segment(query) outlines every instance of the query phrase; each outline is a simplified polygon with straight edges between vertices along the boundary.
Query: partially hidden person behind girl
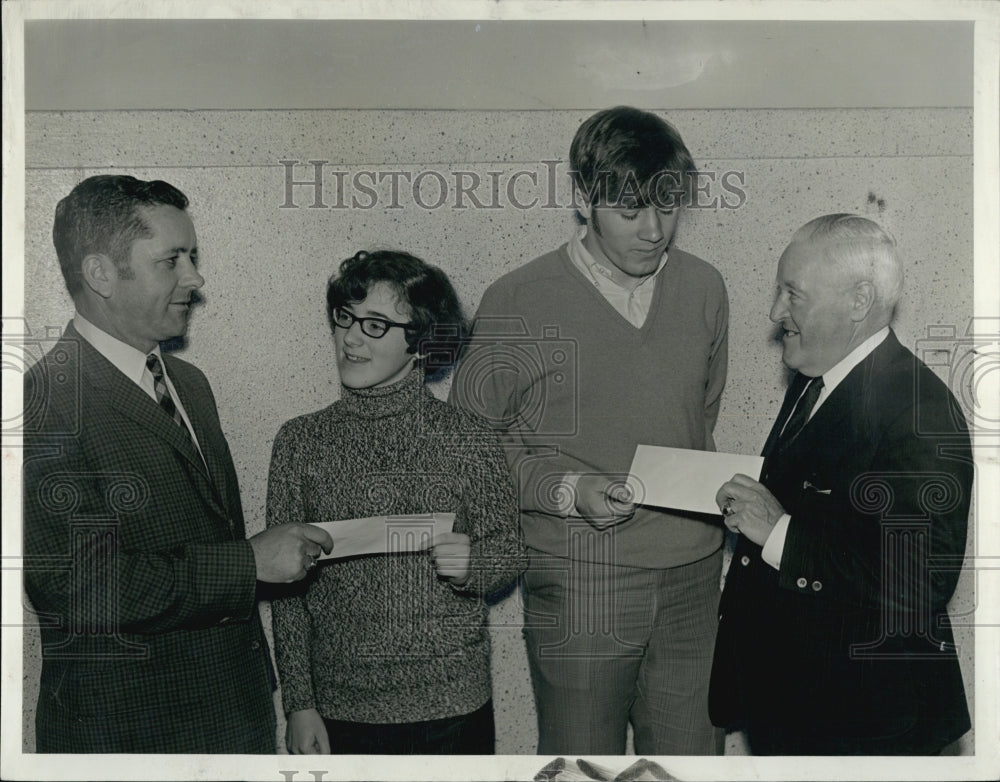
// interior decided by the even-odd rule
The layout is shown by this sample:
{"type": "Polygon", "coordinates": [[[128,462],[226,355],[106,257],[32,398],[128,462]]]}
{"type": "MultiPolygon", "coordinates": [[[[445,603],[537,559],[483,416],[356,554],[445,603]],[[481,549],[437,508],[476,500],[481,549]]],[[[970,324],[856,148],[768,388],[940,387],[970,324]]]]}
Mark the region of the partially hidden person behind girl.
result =
{"type": "Polygon", "coordinates": [[[286,744],[290,753],[413,754],[493,754],[494,734],[486,596],[508,587],[526,567],[515,493],[501,446],[487,423],[434,397],[425,387],[425,378],[444,374],[457,359],[466,330],[456,293],[444,272],[403,251],[360,252],[343,262],[327,286],[327,308],[342,388],[340,399],[322,410],[290,420],[279,429],[273,448],[267,492],[267,525],[431,513],[455,513],[453,532],[435,535],[429,550],[365,555],[321,561],[306,578],[272,603],[275,651],[287,721],[286,744]]]}

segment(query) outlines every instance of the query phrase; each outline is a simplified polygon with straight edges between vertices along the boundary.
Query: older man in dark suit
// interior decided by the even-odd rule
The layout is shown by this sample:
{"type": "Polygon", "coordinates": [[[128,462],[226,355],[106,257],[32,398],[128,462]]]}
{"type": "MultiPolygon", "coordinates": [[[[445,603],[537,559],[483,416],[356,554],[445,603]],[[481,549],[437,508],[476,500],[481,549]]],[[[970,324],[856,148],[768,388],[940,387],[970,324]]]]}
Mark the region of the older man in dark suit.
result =
{"type": "Polygon", "coordinates": [[[124,176],[94,176],[80,183],[57,207],[53,234],[60,265],[77,310],[61,340],[27,375],[25,386],[24,544],[27,557],[26,590],[41,619],[43,662],[36,720],[36,745],[39,752],[271,753],[275,751],[274,678],[256,605],[256,582],[284,582],[302,578],[332,542],[325,532],[307,525],[283,525],[246,539],[235,470],[207,379],[196,367],[160,352],[159,343],[185,334],[195,292],[205,283],[197,268],[197,243],[185,196],[170,184],[124,176]]]}
{"type": "Polygon", "coordinates": [[[711,717],[718,726],[745,728],[754,754],[936,754],[970,728],[970,719],[947,611],[965,551],[973,472],[969,438],[964,417],[946,386],[898,340],[889,327],[903,280],[894,240],[875,223],[854,215],[829,215],[801,227],[779,261],[776,298],[769,317],[783,328],[783,362],[796,372],[763,453],[766,459],[760,483],[739,474],[721,487],[716,498],[730,528],[740,533],[723,594],[710,697],[711,717]]]}

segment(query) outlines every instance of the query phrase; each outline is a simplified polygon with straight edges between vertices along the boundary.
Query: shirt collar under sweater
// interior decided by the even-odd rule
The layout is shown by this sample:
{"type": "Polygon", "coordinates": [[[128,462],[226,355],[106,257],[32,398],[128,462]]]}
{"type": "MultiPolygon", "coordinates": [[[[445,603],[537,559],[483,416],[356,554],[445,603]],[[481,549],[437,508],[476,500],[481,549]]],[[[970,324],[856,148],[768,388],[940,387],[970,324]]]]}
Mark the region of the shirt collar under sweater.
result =
{"type": "Polygon", "coordinates": [[[424,391],[424,370],[416,366],[406,377],[390,385],[356,389],[342,386],[342,402],[349,413],[362,418],[374,419],[392,416],[414,409],[418,403],[418,399],[424,391]]]}

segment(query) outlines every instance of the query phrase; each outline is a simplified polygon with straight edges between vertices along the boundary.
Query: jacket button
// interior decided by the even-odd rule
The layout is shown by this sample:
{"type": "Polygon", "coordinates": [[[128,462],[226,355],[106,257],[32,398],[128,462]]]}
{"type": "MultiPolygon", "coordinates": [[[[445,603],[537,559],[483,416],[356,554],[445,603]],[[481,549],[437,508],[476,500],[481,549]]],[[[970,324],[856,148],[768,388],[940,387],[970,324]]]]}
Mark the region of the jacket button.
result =
{"type": "Polygon", "coordinates": [[[822,588],[822,583],[818,580],[814,580],[811,585],[813,590],[819,592],[822,588]]]}
{"type": "Polygon", "coordinates": [[[743,555],[740,561],[742,566],[748,566],[750,562],[750,558],[747,555],[743,555]]]}
{"type": "Polygon", "coordinates": [[[255,640],[251,643],[251,648],[255,650],[260,650],[261,646],[260,642],[255,640]]]}
{"type": "Polygon", "coordinates": [[[808,586],[808,581],[805,577],[801,577],[797,579],[796,584],[798,587],[803,589],[808,586]]]}

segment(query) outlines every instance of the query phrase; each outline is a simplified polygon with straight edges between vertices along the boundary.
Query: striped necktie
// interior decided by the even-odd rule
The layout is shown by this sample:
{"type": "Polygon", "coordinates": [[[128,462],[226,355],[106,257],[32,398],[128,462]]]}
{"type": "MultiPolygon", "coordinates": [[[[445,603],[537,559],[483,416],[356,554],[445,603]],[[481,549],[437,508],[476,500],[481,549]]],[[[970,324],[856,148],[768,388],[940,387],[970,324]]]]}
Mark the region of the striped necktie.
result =
{"type": "Polygon", "coordinates": [[[154,386],[157,402],[161,408],[183,431],[190,441],[191,434],[180,412],[172,398],[164,376],[162,365],[158,356],[153,352],[147,356],[146,365],[154,380],[154,386]]]}

